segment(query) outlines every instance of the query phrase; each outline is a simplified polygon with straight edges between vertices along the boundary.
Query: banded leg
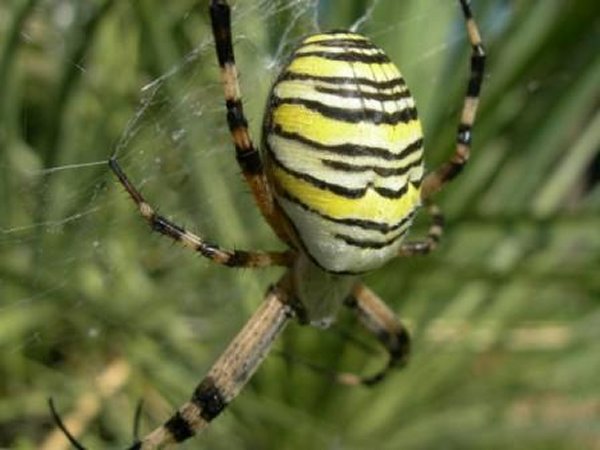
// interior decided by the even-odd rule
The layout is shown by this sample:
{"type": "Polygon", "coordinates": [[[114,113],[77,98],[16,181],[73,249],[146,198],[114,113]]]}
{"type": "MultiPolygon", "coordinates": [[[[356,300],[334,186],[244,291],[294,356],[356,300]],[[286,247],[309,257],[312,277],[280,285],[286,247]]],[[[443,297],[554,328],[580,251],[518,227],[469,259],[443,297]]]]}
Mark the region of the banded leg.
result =
{"type": "Polygon", "coordinates": [[[410,241],[402,244],[397,255],[401,257],[419,255],[426,255],[436,249],[443,234],[444,226],[444,217],[442,212],[438,206],[432,203],[427,205],[427,211],[431,217],[431,224],[427,235],[424,240],[410,241]]]}
{"type": "Polygon", "coordinates": [[[129,195],[136,204],[141,214],[153,230],[167,236],[189,248],[198,252],[203,256],[219,264],[231,267],[266,267],[275,265],[284,266],[290,266],[293,255],[292,251],[280,252],[252,252],[240,250],[229,250],[221,249],[218,245],[207,242],[197,235],[172,222],[163,216],[156,213],[154,209],[145,200],[141,193],[130,181],[114,157],[109,160],[109,165],[129,195]]]}
{"type": "Polygon", "coordinates": [[[355,312],[366,329],[373,333],[384,346],[389,354],[389,361],[385,368],[374,375],[367,377],[361,377],[354,374],[346,373],[338,374],[337,381],[348,385],[372,385],[382,380],[391,368],[404,366],[407,362],[410,351],[410,337],[406,329],[393,312],[376,294],[363,284],[359,283],[353,289],[345,304],[355,312]]]}
{"type": "Polygon", "coordinates": [[[293,308],[288,304],[288,294],[286,288],[281,283],[268,291],[263,303],[216,362],[202,382],[196,388],[190,401],[186,403],[164,424],[130,447],[129,450],[148,450],[160,448],[169,444],[179,443],[204,430],[208,425],[239,393],[265,357],[275,339],[284,328],[288,321],[294,314],[293,308]]]}
{"type": "Polygon", "coordinates": [[[462,109],[461,117],[457,132],[457,142],[454,155],[448,161],[426,176],[423,181],[421,195],[423,200],[426,200],[459,174],[469,158],[472,139],[472,129],[475,119],[479,101],[479,97],[485,69],[485,53],[478,28],[472,14],[469,0],[460,0],[461,5],[465,20],[468,37],[472,48],[470,68],[470,76],[462,109]]]}
{"type": "Polygon", "coordinates": [[[235,148],[237,162],[262,214],[280,238],[287,242],[287,235],[283,228],[274,207],[273,197],[268,184],[259,152],[252,142],[248,129],[247,119],[244,114],[232,42],[230,8],[226,0],[210,0],[210,14],[218,61],[221,73],[221,81],[223,85],[228,124],[235,148]]]}

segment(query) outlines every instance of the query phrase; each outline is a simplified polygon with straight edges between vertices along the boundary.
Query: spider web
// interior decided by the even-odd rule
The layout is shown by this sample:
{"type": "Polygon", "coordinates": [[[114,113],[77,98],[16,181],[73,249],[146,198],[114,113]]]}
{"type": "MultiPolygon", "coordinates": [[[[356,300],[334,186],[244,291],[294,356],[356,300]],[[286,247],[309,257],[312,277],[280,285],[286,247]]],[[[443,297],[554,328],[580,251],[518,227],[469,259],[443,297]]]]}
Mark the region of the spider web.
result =
{"type": "MultiPolygon", "coordinates": [[[[237,272],[215,267],[149,231],[106,167],[106,159],[113,154],[152,204],[174,220],[228,248],[282,248],[261,221],[236,166],[226,124],[213,42],[204,8],[185,1],[168,11],[179,16],[170,25],[183,34],[183,44],[171,41],[172,48],[161,48],[165,24],[148,18],[135,36],[123,24],[135,16],[142,22],[144,11],[113,6],[101,17],[99,11],[67,1],[38,3],[23,26],[20,38],[33,47],[43,41],[43,47],[31,56],[64,75],[67,100],[50,96],[50,105],[32,105],[25,113],[23,126],[32,128],[36,107],[55,107],[57,136],[43,136],[3,162],[16,170],[5,181],[4,214],[0,227],[0,246],[3,255],[1,312],[5,319],[3,351],[11,358],[23,358],[35,389],[24,395],[24,401],[44,416],[45,397],[51,394],[61,404],[75,411],[71,417],[99,413],[101,400],[128,385],[128,399],[145,398],[149,409],[165,414],[184,398],[249,315],[279,271],[237,272]],[[82,58],[69,44],[69,39],[83,39],[93,13],[100,21],[82,58]],[[90,411],[80,404],[82,392],[98,390],[90,411]],[[151,361],[174,352],[177,360],[158,367],[151,361]],[[161,386],[158,391],[144,389],[144,377],[161,386]],[[38,145],[46,155],[41,159],[35,155],[38,145]]],[[[350,27],[359,31],[377,30],[373,37],[390,43],[399,29],[433,15],[442,20],[457,8],[437,8],[431,3],[417,12],[402,11],[391,21],[376,17],[378,8],[393,1],[372,1],[344,12],[345,20],[337,23],[334,3],[311,0],[238,2],[233,9],[234,42],[246,110],[256,144],[260,143],[260,120],[271,80],[299,38],[307,33],[329,28],[350,27]]],[[[425,45],[424,56],[409,56],[404,65],[416,68],[431,64],[465,39],[444,43],[445,30],[425,45]]],[[[46,441],[47,448],[65,448],[65,441],[46,441]]],[[[43,102],[40,92],[33,101],[43,102]]],[[[67,424],[76,431],[79,424],[67,424]]]]}
{"type": "MultiPolygon", "coordinates": [[[[21,416],[6,414],[0,444],[9,446],[20,438],[27,443],[51,439],[44,398],[51,394],[67,413],[68,429],[93,427],[84,442],[91,448],[104,448],[106,442],[125,442],[130,429],[122,423],[132,416],[136,399],[144,398],[149,417],[144,420],[144,430],[161,422],[174,407],[183,401],[260,301],[266,287],[276,279],[281,270],[237,271],[216,267],[150,231],[105,165],[109,156],[116,156],[133,182],[162,214],[227,248],[274,249],[282,248],[260,217],[240,176],[227,129],[217,64],[204,2],[181,1],[155,12],[110,1],[87,7],[68,0],[38,2],[32,8],[19,36],[35,69],[30,82],[34,88],[16,126],[33,137],[14,145],[7,126],[0,131],[0,144],[12,143],[0,160],[6,174],[1,183],[0,251],[3,255],[0,276],[2,352],[12,363],[3,367],[7,410],[21,411],[21,416]],[[94,425],[102,416],[103,430],[94,425]],[[135,18],[137,27],[126,25],[135,18]],[[26,415],[27,425],[18,425],[26,415]]],[[[426,136],[443,121],[456,116],[467,70],[463,23],[456,2],[376,0],[361,2],[302,0],[237,1],[232,12],[235,49],[245,107],[255,144],[259,145],[262,112],[271,81],[300,37],[313,31],[347,27],[368,35],[398,63],[419,105],[426,136]]],[[[222,419],[204,441],[209,448],[241,448],[254,424],[251,414],[282,427],[304,423],[311,432],[318,429],[319,417],[305,417],[292,406],[317,383],[305,373],[291,375],[282,358],[266,363],[265,375],[256,382],[260,388],[249,389],[246,401],[222,419]],[[300,393],[290,395],[289,405],[270,405],[273,412],[256,412],[263,396],[274,395],[283,389],[270,381],[287,377],[309,386],[300,393]]],[[[323,346],[335,349],[336,339],[320,341],[308,330],[305,338],[284,338],[279,350],[291,348],[318,358],[323,346]]],[[[501,32],[511,15],[504,1],[490,2],[493,20],[481,21],[487,39],[501,32]]],[[[429,340],[440,341],[458,331],[454,324],[438,323],[429,330],[429,340]]],[[[320,430],[314,440],[335,448],[335,436],[320,430]]],[[[469,345],[484,348],[491,337],[481,331],[469,345]]],[[[67,448],[61,437],[44,441],[47,449],[67,448]]],[[[568,339],[560,328],[547,340],[558,345],[568,339]]],[[[448,146],[434,146],[432,161],[448,154],[448,146]]],[[[513,346],[526,345],[527,340],[516,333],[513,346]]],[[[452,142],[454,131],[447,131],[438,139],[452,142]]],[[[345,359],[319,362],[333,367],[345,359]]]]}
{"type": "MultiPolygon", "coordinates": [[[[72,2],[40,3],[24,27],[21,39],[35,43],[48,32],[51,38],[42,50],[74,72],[81,84],[64,107],[61,135],[49,144],[46,169],[35,157],[34,147],[26,148],[14,163],[18,176],[7,180],[7,185],[18,184],[17,192],[6,199],[5,209],[13,207],[1,222],[0,240],[6,260],[10,262],[4,276],[16,278],[23,287],[6,293],[4,307],[26,315],[25,305],[50,307],[58,300],[74,311],[84,310],[122,269],[128,290],[120,294],[119,304],[127,304],[133,291],[140,290],[140,271],[174,271],[184,277],[186,266],[205,268],[208,264],[178,248],[171,249],[168,240],[149,233],[131,204],[106,168],[106,158],[114,154],[150,202],[171,218],[229,247],[267,248],[279,246],[266,226],[262,226],[236,166],[224,117],[222,95],[212,41],[204,11],[198,11],[194,5],[180,7],[179,28],[197,27],[176,55],[143,55],[128,63],[133,38],[111,22],[98,29],[95,46],[83,60],[69,60],[68,43],[59,36],[81,16],[95,12],[79,10],[72,2]],[[100,124],[76,122],[87,115],[86,109],[107,107],[98,99],[105,95],[116,102],[119,96],[130,96],[133,107],[118,107],[100,124]],[[98,69],[107,47],[116,44],[105,36],[115,32],[125,42],[123,56],[117,55],[107,70],[98,69]],[[144,66],[147,81],[132,80],[134,70],[121,65],[144,66]],[[111,91],[105,94],[94,92],[112,83],[111,91]],[[32,285],[36,296],[22,295],[32,285]],[[103,152],[95,156],[98,139],[103,152]],[[133,273],[127,261],[137,261],[133,273]],[[119,239],[129,240],[131,246],[119,244],[119,239]],[[24,271],[31,263],[36,270],[24,271]],[[79,288],[72,291],[74,279],[79,288]]],[[[438,16],[440,21],[457,8],[437,8],[432,3],[414,12],[399,12],[398,17],[384,23],[374,16],[384,1],[368,2],[347,15],[346,23],[337,23],[331,17],[336,6],[325,1],[285,1],[239,2],[233,8],[234,38],[244,100],[255,142],[259,144],[262,110],[273,76],[299,38],[309,32],[336,27],[351,27],[357,31],[375,29],[374,38],[392,42],[398,29],[438,16]],[[265,21],[270,27],[256,26],[265,21]]],[[[95,345],[112,345],[104,328],[103,305],[96,305],[94,314],[103,325],[79,324],[65,316],[68,327],[53,332],[33,326],[17,351],[37,345],[63,347],[88,335],[95,345]]],[[[465,42],[462,37],[446,42],[447,28],[425,45],[427,52],[407,58],[402,67],[420,68],[427,64],[440,65],[437,59],[465,42]]],[[[205,302],[209,309],[229,297],[240,297],[240,287],[228,287],[214,270],[196,286],[213,293],[212,283],[221,290],[219,297],[205,302]]],[[[265,281],[243,272],[241,276],[250,289],[242,298],[261,297],[265,281]]],[[[175,290],[171,299],[184,305],[197,303],[197,294],[183,286],[175,290]]],[[[109,319],[114,328],[124,328],[134,332],[126,315],[109,319]]],[[[257,301],[251,299],[240,312],[237,299],[227,303],[243,317],[257,301]]],[[[140,47],[139,52],[162,51],[140,47]]],[[[437,75],[430,75],[427,80],[435,83],[437,75]]]]}

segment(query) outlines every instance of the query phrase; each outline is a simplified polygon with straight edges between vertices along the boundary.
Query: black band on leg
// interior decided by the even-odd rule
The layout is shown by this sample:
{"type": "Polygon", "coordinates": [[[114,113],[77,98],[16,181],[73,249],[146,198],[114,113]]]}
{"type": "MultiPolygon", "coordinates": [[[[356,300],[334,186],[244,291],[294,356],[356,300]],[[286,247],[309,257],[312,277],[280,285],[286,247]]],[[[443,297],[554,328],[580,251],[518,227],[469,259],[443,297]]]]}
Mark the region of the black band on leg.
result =
{"type": "Polygon", "coordinates": [[[191,426],[180,413],[178,410],[164,425],[164,427],[173,437],[176,442],[181,442],[189,438],[194,435],[193,430],[191,426]]]}
{"type": "Polygon", "coordinates": [[[220,66],[222,67],[227,63],[234,63],[234,56],[231,35],[231,29],[230,8],[228,4],[221,0],[212,0],[209,8],[213,33],[215,40],[218,61],[220,66]]]}
{"type": "Polygon", "coordinates": [[[192,397],[192,403],[199,407],[201,411],[200,414],[203,419],[209,422],[221,413],[227,404],[220,390],[211,377],[206,377],[196,389],[192,397]]]}

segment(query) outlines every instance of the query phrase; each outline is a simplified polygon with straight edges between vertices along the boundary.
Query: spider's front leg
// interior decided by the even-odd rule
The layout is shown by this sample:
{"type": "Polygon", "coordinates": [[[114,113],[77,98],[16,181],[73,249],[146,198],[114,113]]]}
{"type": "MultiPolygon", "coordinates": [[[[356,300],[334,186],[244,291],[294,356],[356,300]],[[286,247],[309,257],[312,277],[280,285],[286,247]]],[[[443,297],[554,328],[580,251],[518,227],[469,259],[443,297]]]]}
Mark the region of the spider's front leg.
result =
{"type": "Polygon", "coordinates": [[[169,444],[179,443],[204,430],[213,419],[236,397],[267,354],[274,340],[284,328],[288,321],[295,313],[289,302],[289,289],[285,276],[280,282],[269,290],[262,304],[230,344],[195,390],[190,401],[184,404],[169,420],[129,448],[129,450],[146,450],[157,449],[169,444]]]}
{"type": "Polygon", "coordinates": [[[211,0],[209,9],[217,57],[221,73],[221,80],[223,87],[227,121],[235,148],[236,159],[242,171],[244,177],[263,216],[275,232],[284,242],[288,242],[288,233],[275,207],[273,197],[259,152],[253,143],[248,128],[248,122],[244,113],[240,88],[235,60],[231,29],[231,12],[227,0],[211,0]]]}
{"type": "Polygon", "coordinates": [[[402,245],[399,252],[399,256],[408,256],[428,254],[436,248],[443,232],[444,222],[443,216],[440,210],[432,201],[432,196],[460,173],[470,157],[470,151],[472,140],[472,132],[479,103],[480,92],[484,77],[486,56],[479,30],[472,13],[469,0],[459,0],[464,17],[469,41],[471,45],[471,51],[470,74],[465,97],[464,98],[460,121],[457,131],[457,138],[455,152],[449,160],[425,176],[421,186],[421,199],[427,205],[427,209],[433,221],[427,236],[424,240],[413,242],[408,242],[402,245]]]}

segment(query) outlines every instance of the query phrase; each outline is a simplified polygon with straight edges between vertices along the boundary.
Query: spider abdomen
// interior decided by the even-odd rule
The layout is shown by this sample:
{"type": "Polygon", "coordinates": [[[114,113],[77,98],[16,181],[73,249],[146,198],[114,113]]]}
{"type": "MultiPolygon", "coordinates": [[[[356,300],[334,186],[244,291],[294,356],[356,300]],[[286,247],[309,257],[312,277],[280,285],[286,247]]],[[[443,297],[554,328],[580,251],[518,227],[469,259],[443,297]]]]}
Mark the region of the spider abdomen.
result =
{"type": "Polygon", "coordinates": [[[381,50],[362,35],[346,32],[335,32],[308,36],[298,47],[274,84],[269,99],[264,123],[263,140],[267,173],[274,190],[275,198],[294,230],[294,241],[324,270],[339,273],[360,273],[378,267],[395,255],[410,225],[414,214],[420,203],[419,187],[423,174],[422,149],[422,133],[414,102],[398,69],[381,50]]]}

